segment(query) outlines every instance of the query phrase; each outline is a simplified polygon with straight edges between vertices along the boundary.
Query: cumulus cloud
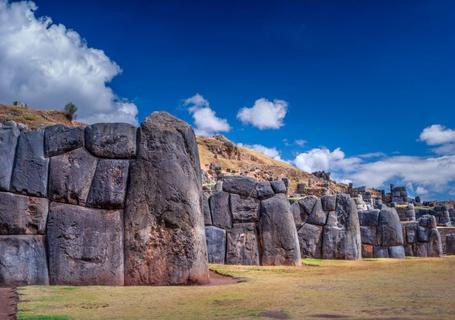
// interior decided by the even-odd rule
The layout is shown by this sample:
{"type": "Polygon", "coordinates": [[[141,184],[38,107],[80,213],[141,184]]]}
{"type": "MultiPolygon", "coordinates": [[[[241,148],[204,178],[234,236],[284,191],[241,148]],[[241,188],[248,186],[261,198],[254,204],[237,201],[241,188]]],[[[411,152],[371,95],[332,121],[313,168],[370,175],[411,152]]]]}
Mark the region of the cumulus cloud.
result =
{"type": "Polygon", "coordinates": [[[215,112],[210,106],[209,102],[201,95],[197,93],[193,96],[188,98],[184,100],[184,105],[189,107],[188,110],[192,115],[194,122],[196,135],[210,136],[215,134],[219,132],[226,132],[230,131],[230,126],[226,119],[224,119],[217,117],[215,112]]]}
{"type": "Polygon", "coordinates": [[[137,107],[132,103],[118,97],[107,84],[117,75],[122,72],[120,67],[107,56],[102,50],[90,48],[77,32],[67,28],[61,24],[54,24],[49,17],[36,17],[37,6],[31,1],[16,2],[10,3],[5,0],[0,0],[0,97],[4,102],[21,101],[33,106],[45,108],[62,109],[65,104],[70,101],[78,106],[79,119],[90,123],[101,121],[110,122],[119,121],[137,124],[137,107]]]}
{"type": "Polygon", "coordinates": [[[287,112],[288,108],[288,103],[283,100],[275,100],[271,101],[265,98],[261,98],[256,100],[254,104],[251,108],[245,107],[239,110],[237,117],[242,123],[246,124],[250,124],[255,127],[261,130],[266,129],[277,129],[283,126],[285,124],[283,122],[287,112]]]}
{"type": "Polygon", "coordinates": [[[295,139],[295,144],[296,144],[301,147],[303,147],[306,143],[308,141],[301,139],[297,139],[296,141],[295,139]]]}
{"type": "Polygon", "coordinates": [[[243,146],[257,151],[262,153],[267,156],[275,160],[284,161],[281,157],[280,151],[277,149],[273,147],[272,148],[264,146],[260,144],[247,145],[240,143],[238,144],[241,146],[243,146]]]}
{"type": "Polygon", "coordinates": [[[339,147],[332,151],[326,148],[315,148],[305,152],[301,153],[297,155],[293,162],[295,166],[307,172],[340,170],[345,171],[351,171],[353,168],[353,166],[361,162],[361,159],[357,157],[347,158],[346,159],[345,154],[339,147]]]}
{"type": "Polygon", "coordinates": [[[431,146],[435,146],[432,150],[436,153],[440,155],[451,155],[455,154],[455,130],[446,127],[439,124],[434,124],[430,126],[425,128],[424,128],[420,135],[420,140],[431,146]]]}

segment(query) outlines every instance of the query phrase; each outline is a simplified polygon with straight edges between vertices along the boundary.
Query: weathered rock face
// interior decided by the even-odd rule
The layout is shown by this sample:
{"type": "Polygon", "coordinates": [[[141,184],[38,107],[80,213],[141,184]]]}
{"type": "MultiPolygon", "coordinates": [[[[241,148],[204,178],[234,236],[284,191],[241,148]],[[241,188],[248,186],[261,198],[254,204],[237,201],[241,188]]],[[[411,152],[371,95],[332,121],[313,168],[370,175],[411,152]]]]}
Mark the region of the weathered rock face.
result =
{"type": "Polygon", "coordinates": [[[5,286],[34,285],[44,285],[49,284],[47,262],[44,241],[44,236],[16,235],[8,235],[6,236],[0,236],[0,285],[5,286]]]}
{"type": "Polygon", "coordinates": [[[91,209],[65,204],[51,203],[47,228],[50,279],[51,284],[86,285],[123,285],[124,272],[123,263],[123,230],[121,211],[110,211],[91,209]]]}
{"type": "Polygon", "coordinates": [[[309,258],[322,258],[322,235],[323,227],[321,226],[313,225],[308,223],[304,225],[299,229],[298,234],[299,241],[301,252],[302,257],[309,258]]]}
{"type": "Polygon", "coordinates": [[[31,197],[9,193],[0,192],[0,235],[23,235],[27,234],[31,235],[36,234],[45,235],[46,222],[48,211],[48,200],[44,198],[31,197]]]}
{"type": "Polygon", "coordinates": [[[11,190],[20,193],[25,193],[29,195],[47,197],[48,167],[49,160],[44,157],[44,135],[43,130],[34,130],[32,131],[22,131],[19,137],[17,146],[16,157],[11,184],[11,190]]]}
{"type": "Polygon", "coordinates": [[[253,198],[243,197],[237,194],[230,194],[230,202],[231,210],[234,222],[254,222],[258,220],[259,208],[259,201],[253,198]]]}
{"type": "Polygon", "coordinates": [[[224,264],[226,255],[226,230],[212,226],[207,226],[205,229],[207,243],[208,259],[208,263],[213,263],[224,264]]]}
{"type": "Polygon", "coordinates": [[[139,128],[137,158],[131,164],[130,177],[125,210],[125,285],[150,284],[184,284],[208,282],[207,251],[203,215],[201,211],[201,176],[199,158],[194,133],[190,126],[166,113],[152,113],[139,128]]]}
{"type": "Polygon", "coordinates": [[[226,263],[230,264],[255,265],[259,265],[259,252],[257,238],[255,223],[246,223],[244,224],[234,224],[232,229],[227,232],[226,263]]]}
{"type": "Polygon", "coordinates": [[[202,209],[204,217],[204,221],[205,225],[212,225],[212,221],[210,209],[209,200],[209,194],[205,192],[203,193],[202,202],[202,209]]]}
{"type": "Polygon", "coordinates": [[[77,127],[70,127],[62,125],[56,125],[45,128],[45,154],[47,157],[51,157],[59,155],[70,151],[76,149],[83,147],[84,141],[84,129],[77,127]]]}
{"type": "Polygon", "coordinates": [[[134,157],[136,150],[136,129],[134,126],[124,123],[99,123],[87,127],[85,131],[85,145],[90,152],[96,156],[104,158],[127,159],[134,157]]]}
{"type": "Polygon", "coordinates": [[[10,187],[11,179],[14,163],[15,154],[17,142],[20,133],[19,129],[15,123],[11,123],[7,124],[0,124],[0,190],[9,191],[10,187]]]}
{"type": "Polygon", "coordinates": [[[379,217],[379,228],[381,241],[381,245],[385,247],[389,247],[394,246],[403,245],[403,234],[401,225],[398,214],[394,208],[389,208],[384,206],[381,210],[379,217]]]}
{"type": "Polygon", "coordinates": [[[403,229],[404,244],[406,256],[433,257],[437,257],[442,256],[443,252],[442,241],[439,231],[436,227],[436,218],[432,215],[423,215],[416,220],[418,221],[404,222],[402,223],[403,229]]]}
{"type": "Polygon", "coordinates": [[[256,185],[257,183],[255,179],[249,177],[239,176],[228,176],[223,179],[223,191],[227,192],[241,195],[246,197],[250,197],[257,198],[257,194],[256,185]]]}
{"type": "Polygon", "coordinates": [[[232,226],[232,219],[230,211],[229,198],[229,193],[222,191],[220,191],[215,193],[209,198],[209,202],[210,206],[213,225],[225,229],[230,229],[232,226]]]}

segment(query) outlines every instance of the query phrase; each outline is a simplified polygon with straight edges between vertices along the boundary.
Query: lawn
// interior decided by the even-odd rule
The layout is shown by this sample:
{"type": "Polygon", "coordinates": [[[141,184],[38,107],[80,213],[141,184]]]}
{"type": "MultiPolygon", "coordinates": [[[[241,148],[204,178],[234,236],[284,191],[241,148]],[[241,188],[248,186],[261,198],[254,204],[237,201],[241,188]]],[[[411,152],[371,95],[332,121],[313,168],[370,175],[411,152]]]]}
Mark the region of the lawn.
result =
{"type": "Polygon", "coordinates": [[[358,261],[306,260],[301,268],[285,267],[260,267],[211,265],[211,269],[240,278],[243,282],[219,286],[167,287],[102,287],[32,286],[19,288],[20,299],[18,319],[221,319],[403,319],[455,319],[455,256],[451,257],[397,260],[389,259],[374,259],[358,261]]]}

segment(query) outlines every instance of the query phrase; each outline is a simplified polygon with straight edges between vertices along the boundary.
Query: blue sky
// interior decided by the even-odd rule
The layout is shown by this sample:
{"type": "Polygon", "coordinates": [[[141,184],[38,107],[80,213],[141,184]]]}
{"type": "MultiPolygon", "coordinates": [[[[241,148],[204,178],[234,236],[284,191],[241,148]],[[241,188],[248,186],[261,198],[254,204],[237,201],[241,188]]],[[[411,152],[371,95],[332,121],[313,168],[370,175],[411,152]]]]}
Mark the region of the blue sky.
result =
{"type": "MultiPolygon", "coordinates": [[[[429,198],[454,198],[455,152],[455,64],[455,2],[449,1],[267,1],[227,1],[223,4],[219,1],[132,1],[125,2],[103,1],[36,1],[37,8],[31,8],[36,17],[48,16],[56,23],[73,30],[87,42],[70,51],[60,39],[68,36],[67,30],[43,39],[40,44],[50,40],[51,45],[43,51],[54,55],[51,63],[63,59],[60,70],[73,63],[81,71],[78,78],[63,75],[48,86],[49,94],[26,95],[20,90],[23,79],[14,77],[15,88],[10,86],[4,92],[43,106],[61,105],[64,98],[79,93],[74,98],[82,107],[81,118],[94,120],[134,119],[137,107],[139,122],[152,111],[165,110],[193,124],[197,110],[212,111],[199,113],[202,118],[215,116],[229,124],[229,132],[221,132],[235,142],[272,148],[275,156],[294,163],[304,169],[328,169],[338,178],[371,185],[385,185],[390,181],[406,183],[413,193],[419,186],[422,196],[429,198]],[[264,104],[270,102],[271,112],[285,109],[285,116],[262,126],[258,125],[256,108],[243,123],[237,114],[243,107],[251,108],[259,98],[264,104]],[[197,93],[205,99],[198,105],[183,102],[197,93]],[[82,90],[85,78],[98,91],[82,90]],[[442,126],[427,130],[426,139],[418,139],[424,129],[437,124],[442,126]],[[96,48],[104,51],[104,58],[93,52],[85,49],[96,48]],[[392,176],[385,179],[375,179],[375,175],[388,176],[385,172],[391,172],[392,176]],[[51,47],[63,48],[60,55],[50,51],[51,47]],[[102,104],[112,104],[104,110],[102,104]],[[99,95],[107,98],[98,102],[99,95]],[[61,87],[61,94],[54,93],[61,87]],[[416,172],[407,172],[414,167],[416,172]]],[[[38,70],[36,74],[42,73],[41,84],[51,73],[38,70]]],[[[10,14],[7,18],[19,23],[27,23],[10,14]]],[[[27,88],[41,88],[27,79],[27,88]]],[[[14,9],[3,7],[7,16],[14,9]]],[[[215,123],[215,128],[227,128],[219,123],[215,123]]],[[[37,60],[46,59],[36,53],[37,60]]]]}

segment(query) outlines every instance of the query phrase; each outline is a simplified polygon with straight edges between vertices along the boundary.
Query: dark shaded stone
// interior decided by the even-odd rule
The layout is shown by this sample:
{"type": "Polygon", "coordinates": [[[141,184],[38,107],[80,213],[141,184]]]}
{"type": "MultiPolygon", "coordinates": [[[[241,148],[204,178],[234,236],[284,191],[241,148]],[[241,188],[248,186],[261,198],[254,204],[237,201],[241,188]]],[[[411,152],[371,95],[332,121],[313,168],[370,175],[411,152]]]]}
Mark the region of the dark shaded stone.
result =
{"type": "Polygon", "coordinates": [[[72,285],[123,285],[124,281],[123,254],[123,234],[122,211],[113,211],[90,209],[72,205],[57,203],[53,202],[50,206],[47,228],[50,280],[51,284],[72,285]]]}
{"type": "Polygon", "coordinates": [[[405,254],[407,256],[413,256],[415,255],[414,250],[414,246],[416,245],[412,244],[408,244],[404,246],[405,254]]]}
{"type": "Polygon", "coordinates": [[[299,243],[300,247],[301,257],[312,258],[322,258],[322,235],[323,227],[310,224],[306,222],[298,231],[298,235],[299,243]]]}
{"type": "Polygon", "coordinates": [[[326,196],[321,197],[321,201],[323,210],[326,211],[335,211],[336,209],[336,196],[328,195],[324,195],[326,196]]]}
{"type": "Polygon", "coordinates": [[[261,209],[259,225],[261,244],[261,265],[301,265],[301,258],[298,237],[289,202],[285,194],[278,194],[273,197],[266,200],[261,201],[261,209]]]}
{"type": "Polygon", "coordinates": [[[129,160],[118,160],[100,159],[97,164],[95,173],[88,197],[87,202],[89,206],[97,208],[112,209],[116,209],[123,208],[124,204],[128,174],[129,164],[129,160]]]}
{"type": "Polygon", "coordinates": [[[253,197],[257,198],[257,192],[256,187],[257,181],[253,178],[242,176],[227,176],[223,178],[223,182],[222,187],[223,187],[223,191],[237,194],[242,195],[246,197],[253,197]]]}
{"type": "Polygon", "coordinates": [[[379,245],[379,243],[377,233],[377,228],[374,226],[362,226],[360,227],[361,235],[361,239],[362,243],[367,244],[375,245],[379,245]]]}
{"type": "Polygon", "coordinates": [[[214,263],[223,264],[225,263],[226,249],[226,231],[220,228],[212,226],[206,226],[205,231],[207,244],[208,260],[209,263],[214,263]]]}
{"type": "Polygon", "coordinates": [[[30,235],[8,235],[6,236],[0,236],[0,286],[44,285],[49,284],[48,271],[44,240],[44,236],[30,235]]]}
{"type": "Polygon", "coordinates": [[[226,259],[226,264],[247,265],[259,265],[259,254],[257,237],[256,232],[256,228],[254,223],[246,223],[244,224],[234,224],[232,229],[227,232],[226,259]]]}
{"type": "Polygon", "coordinates": [[[427,251],[427,256],[430,257],[441,257],[443,254],[442,242],[441,237],[439,231],[435,228],[431,228],[433,229],[430,229],[428,246],[427,251]]]}
{"type": "Polygon", "coordinates": [[[125,211],[125,285],[139,285],[152,284],[156,285],[208,283],[209,277],[204,222],[201,201],[202,190],[201,177],[202,177],[196,140],[193,130],[188,124],[164,112],[156,112],[146,118],[139,129],[137,159],[130,163],[130,172],[125,211]]]}
{"type": "Polygon", "coordinates": [[[407,208],[406,209],[405,216],[408,222],[409,221],[415,221],[416,219],[416,215],[415,211],[414,206],[413,204],[408,204],[407,208]]]}
{"type": "Polygon", "coordinates": [[[102,158],[127,159],[133,158],[136,153],[136,128],[130,124],[124,123],[98,123],[87,127],[85,130],[85,146],[94,155],[102,158]]]}
{"type": "Polygon", "coordinates": [[[274,195],[274,192],[271,186],[270,182],[266,181],[261,181],[263,182],[258,182],[256,185],[257,198],[263,200],[261,199],[265,199],[269,198],[274,195]]]}
{"type": "Polygon", "coordinates": [[[20,130],[14,122],[4,124],[0,124],[0,190],[5,191],[9,191],[13,169],[16,149],[18,138],[20,134],[20,130]]]}
{"type": "Polygon", "coordinates": [[[420,242],[428,242],[429,240],[429,235],[430,229],[422,226],[418,226],[417,231],[417,240],[420,242]]]}
{"type": "Polygon", "coordinates": [[[270,182],[273,190],[276,193],[287,193],[287,188],[285,182],[282,180],[275,180],[270,182]]]}
{"type": "Polygon", "coordinates": [[[437,226],[437,222],[435,216],[428,214],[422,215],[424,216],[419,217],[418,222],[419,226],[421,226],[425,228],[436,228],[437,226]]]}
{"type": "Polygon", "coordinates": [[[362,244],[362,257],[365,258],[374,258],[374,246],[372,245],[366,244],[362,244]]]}
{"type": "Polygon", "coordinates": [[[317,225],[325,225],[327,220],[327,212],[323,211],[322,204],[320,199],[317,199],[316,203],[314,204],[313,208],[306,221],[308,223],[309,223],[317,225]]]}
{"type": "Polygon", "coordinates": [[[220,191],[215,193],[210,196],[209,201],[212,218],[212,223],[216,226],[225,229],[230,229],[232,226],[232,219],[230,210],[229,197],[229,193],[222,191],[220,191]]]}
{"type": "Polygon", "coordinates": [[[298,230],[304,223],[302,220],[301,215],[301,208],[298,202],[293,202],[291,205],[291,210],[294,220],[294,222],[298,230]]]}
{"type": "Polygon", "coordinates": [[[209,202],[209,198],[210,194],[206,192],[203,192],[202,201],[202,209],[204,217],[204,223],[207,227],[207,225],[212,225],[212,220],[211,215],[209,202]]]}
{"type": "Polygon", "coordinates": [[[29,195],[47,197],[48,167],[49,160],[44,157],[44,137],[43,130],[38,130],[26,131],[22,131],[19,137],[17,146],[16,157],[11,184],[11,189],[19,193],[25,193],[29,195]]]}
{"type": "Polygon", "coordinates": [[[450,234],[446,236],[446,254],[449,255],[455,255],[455,234],[450,234]]]}
{"type": "Polygon", "coordinates": [[[322,258],[327,259],[345,259],[345,243],[346,233],[345,229],[335,226],[325,226],[323,231],[322,252],[322,258]]]}
{"type": "Polygon", "coordinates": [[[416,222],[410,222],[412,223],[408,223],[404,226],[406,231],[406,243],[411,244],[416,243],[418,238],[417,235],[417,228],[418,226],[416,222]]]}
{"type": "Polygon", "coordinates": [[[85,150],[80,148],[58,156],[52,157],[50,163],[49,194],[49,198],[55,201],[73,204],[86,205],[93,177],[94,176],[98,160],[85,150]]]}
{"type": "Polygon", "coordinates": [[[376,209],[372,209],[374,210],[360,211],[358,212],[360,225],[363,226],[377,226],[379,222],[379,216],[380,210],[376,209]]]}
{"type": "Polygon", "coordinates": [[[304,211],[306,215],[310,215],[312,213],[313,209],[313,208],[318,201],[319,199],[315,196],[306,196],[298,201],[304,211]]]}
{"type": "Polygon", "coordinates": [[[234,222],[254,222],[258,220],[259,206],[259,201],[253,198],[243,197],[237,194],[230,194],[230,203],[231,211],[234,222]]]}
{"type": "Polygon", "coordinates": [[[45,140],[44,138],[45,146],[45,155],[48,157],[59,155],[70,151],[79,148],[83,147],[84,143],[84,129],[79,127],[72,127],[61,125],[53,125],[45,128],[45,140]]]}
{"type": "Polygon", "coordinates": [[[398,214],[395,208],[391,208],[384,206],[381,210],[379,216],[379,224],[378,229],[379,235],[381,239],[381,245],[384,247],[403,245],[403,235],[402,228],[398,214]]]}
{"type": "Polygon", "coordinates": [[[388,248],[388,252],[389,258],[397,258],[401,259],[405,258],[405,250],[403,246],[392,246],[388,248]]]}
{"type": "Polygon", "coordinates": [[[48,200],[44,198],[31,197],[9,193],[0,192],[0,235],[7,235],[38,234],[45,235],[46,222],[48,211],[48,200]]]}
{"type": "Polygon", "coordinates": [[[422,257],[427,257],[428,255],[427,250],[428,252],[428,247],[427,243],[420,242],[416,242],[414,250],[415,256],[422,257]]]}
{"type": "Polygon", "coordinates": [[[386,247],[378,246],[374,246],[374,257],[377,258],[388,258],[389,256],[388,248],[386,247]]]}

